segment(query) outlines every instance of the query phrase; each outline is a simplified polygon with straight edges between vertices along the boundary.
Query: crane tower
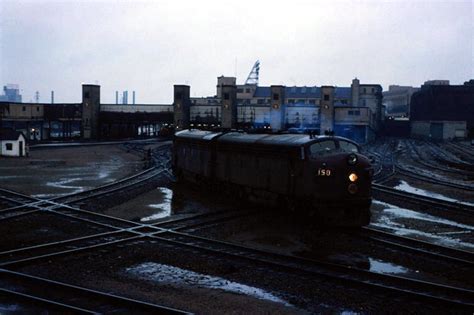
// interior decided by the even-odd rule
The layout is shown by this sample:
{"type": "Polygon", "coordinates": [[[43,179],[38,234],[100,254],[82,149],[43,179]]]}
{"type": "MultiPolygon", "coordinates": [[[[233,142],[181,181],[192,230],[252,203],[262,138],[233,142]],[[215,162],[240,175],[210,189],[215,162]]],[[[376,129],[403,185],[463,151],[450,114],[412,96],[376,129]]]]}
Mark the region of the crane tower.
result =
{"type": "Polygon", "coordinates": [[[253,66],[245,82],[246,85],[258,85],[259,76],[260,64],[259,60],[257,60],[253,66]]]}

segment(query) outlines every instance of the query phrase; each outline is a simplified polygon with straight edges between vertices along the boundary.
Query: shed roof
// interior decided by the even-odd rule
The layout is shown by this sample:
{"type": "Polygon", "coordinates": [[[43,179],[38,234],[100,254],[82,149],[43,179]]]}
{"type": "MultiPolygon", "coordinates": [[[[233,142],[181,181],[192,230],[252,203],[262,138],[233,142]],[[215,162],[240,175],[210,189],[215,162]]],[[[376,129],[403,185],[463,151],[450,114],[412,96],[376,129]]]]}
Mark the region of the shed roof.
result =
{"type": "Polygon", "coordinates": [[[10,130],[12,129],[1,129],[0,132],[0,139],[1,141],[8,140],[18,140],[21,134],[24,137],[22,133],[18,131],[10,130]]]}

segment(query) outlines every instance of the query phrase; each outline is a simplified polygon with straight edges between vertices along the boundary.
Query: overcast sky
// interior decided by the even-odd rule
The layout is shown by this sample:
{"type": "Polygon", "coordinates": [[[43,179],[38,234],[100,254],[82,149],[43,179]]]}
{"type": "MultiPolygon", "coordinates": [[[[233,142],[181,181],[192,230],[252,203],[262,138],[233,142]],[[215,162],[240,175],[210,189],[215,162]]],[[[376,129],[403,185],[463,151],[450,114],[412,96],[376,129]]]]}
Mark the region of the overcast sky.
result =
{"type": "Polygon", "coordinates": [[[282,84],[303,86],[324,85],[349,86],[355,76],[363,83],[380,83],[386,90],[390,84],[419,86],[428,79],[448,79],[453,84],[460,84],[474,77],[474,10],[473,1],[302,1],[297,0],[273,1],[135,1],[20,1],[0,0],[0,84],[15,83],[20,85],[25,103],[33,100],[35,91],[40,91],[40,102],[50,102],[50,91],[55,90],[55,102],[81,102],[81,83],[101,84],[101,103],[115,103],[115,91],[129,90],[129,103],[132,89],[137,92],[137,103],[172,103],[173,84],[190,84],[192,97],[214,95],[217,75],[236,76],[238,84],[244,82],[252,66],[258,58],[261,62],[260,85],[282,84]]]}

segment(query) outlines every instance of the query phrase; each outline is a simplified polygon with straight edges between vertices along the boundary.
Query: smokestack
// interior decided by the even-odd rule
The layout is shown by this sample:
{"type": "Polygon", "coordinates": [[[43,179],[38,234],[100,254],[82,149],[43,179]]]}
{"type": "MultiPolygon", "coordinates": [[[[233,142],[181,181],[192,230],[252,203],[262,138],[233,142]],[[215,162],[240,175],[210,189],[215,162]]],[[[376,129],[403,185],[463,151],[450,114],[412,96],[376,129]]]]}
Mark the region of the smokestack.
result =
{"type": "Polygon", "coordinates": [[[123,104],[128,104],[128,91],[123,91],[123,100],[122,98],[123,104]]]}
{"type": "Polygon", "coordinates": [[[51,91],[51,104],[54,104],[54,91],[51,91]]]}
{"type": "Polygon", "coordinates": [[[119,104],[119,100],[118,91],[115,92],[116,104],[119,104]]]}
{"type": "Polygon", "coordinates": [[[133,103],[131,104],[135,105],[135,91],[133,91],[132,94],[133,103]]]}

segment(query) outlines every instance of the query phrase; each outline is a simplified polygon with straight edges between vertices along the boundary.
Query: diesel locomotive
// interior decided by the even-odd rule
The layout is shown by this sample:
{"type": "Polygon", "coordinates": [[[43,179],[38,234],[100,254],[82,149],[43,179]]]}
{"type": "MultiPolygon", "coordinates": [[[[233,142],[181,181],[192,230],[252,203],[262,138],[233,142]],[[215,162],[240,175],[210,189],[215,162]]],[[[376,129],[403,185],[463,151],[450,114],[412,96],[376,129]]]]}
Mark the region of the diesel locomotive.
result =
{"type": "Polygon", "coordinates": [[[369,159],[360,153],[360,147],[349,139],[335,136],[311,136],[299,134],[249,134],[238,132],[216,132],[197,130],[183,130],[175,134],[173,142],[173,156],[172,160],[173,170],[178,180],[186,180],[233,192],[240,198],[247,198],[253,201],[282,206],[297,215],[306,215],[317,223],[335,226],[360,226],[368,224],[370,220],[371,190],[371,179],[373,172],[369,159]]]}

